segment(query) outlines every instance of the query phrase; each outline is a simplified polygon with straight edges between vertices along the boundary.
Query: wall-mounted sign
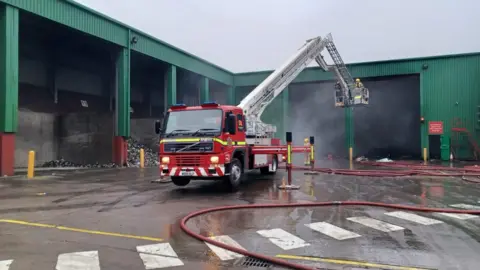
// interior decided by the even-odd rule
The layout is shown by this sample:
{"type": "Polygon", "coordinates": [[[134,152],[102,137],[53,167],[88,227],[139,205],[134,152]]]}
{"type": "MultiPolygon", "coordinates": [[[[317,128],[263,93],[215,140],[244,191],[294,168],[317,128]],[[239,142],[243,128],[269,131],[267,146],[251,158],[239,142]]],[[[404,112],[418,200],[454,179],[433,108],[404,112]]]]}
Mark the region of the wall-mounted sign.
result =
{"type": "Polygon", "coordinates": [[[443,121],[429,121],[428,127],[428,131],[429,135],[441,135],[444,133],[443,128],[443,121]]]}
{"type": "Polygon", "coordinates": [[[84,107],[88,107],[88,102],[85,100],[81,100],[81,106],[84,107]]]}

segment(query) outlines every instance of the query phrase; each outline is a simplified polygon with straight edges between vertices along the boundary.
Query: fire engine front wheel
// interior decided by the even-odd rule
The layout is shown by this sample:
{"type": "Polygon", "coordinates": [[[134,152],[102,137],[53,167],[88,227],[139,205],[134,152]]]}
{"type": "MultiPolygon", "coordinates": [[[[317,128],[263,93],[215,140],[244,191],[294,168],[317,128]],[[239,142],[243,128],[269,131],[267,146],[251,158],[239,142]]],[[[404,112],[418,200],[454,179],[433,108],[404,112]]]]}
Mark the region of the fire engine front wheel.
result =
{"type": "Polygon", "coordinates": [[[242,180],[243,174],[241,163],[238,159],[235,158],[231,160],[230,167],[230,174],[225,178],[225,182],[230,189],[235,190],[240,186],[242,180]]]}
{"type": "Polygon", "coordinates": [[[177,186],[185,186],[189,184],[190,183],[190,179],[189,178],[179,177],[171,177],[172,182],[177,186]]]}

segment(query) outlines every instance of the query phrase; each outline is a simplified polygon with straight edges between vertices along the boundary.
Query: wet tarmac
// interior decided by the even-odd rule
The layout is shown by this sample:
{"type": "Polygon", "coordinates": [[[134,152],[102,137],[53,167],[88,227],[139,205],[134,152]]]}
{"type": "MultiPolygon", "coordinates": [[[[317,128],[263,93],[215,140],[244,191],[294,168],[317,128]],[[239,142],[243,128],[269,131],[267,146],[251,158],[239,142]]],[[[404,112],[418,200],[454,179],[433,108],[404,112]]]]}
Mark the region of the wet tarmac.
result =
{"type": "MultiPolygon", "coordinates": [[[[34,180],[4,179],[0,183],[0,270],[51,269],[242,269],[267,269],[268,264],[262,264],[205,244],[185,235],[179,228],[179,220],[190,212],[205,208],[224,205],[313,201],[359,200],[439,207],[480,207],[480,186],[450,178],[375,178],[329,175],[308,176],[300,172],[294,172],[294,183],[301,187],[295,191],[284,191],[277,188],[284,176],[283,171],[274,177],[251,173],[240,190],[234,193],[226,191],[222,184],[209,181],[192,182],[186,187],[177,187],[170,183],[151,183],[158,175],[158,169],[127,168],[90,172],[58,173],[54,176],[41,176],[34,180]],[[258,265],[252,268],[246,264],[258,265]]],[[[188,223],[189,227],[205,236],[216,236],[217,240],[240,246],[245,249],[305,264],[334,269],[478,269],[476,257],[480,248],[480,217],[473,216],[415,213],[377,208],[337,206],[331,207],[243,210],[217,212],[193,219],[188,223]]]]}

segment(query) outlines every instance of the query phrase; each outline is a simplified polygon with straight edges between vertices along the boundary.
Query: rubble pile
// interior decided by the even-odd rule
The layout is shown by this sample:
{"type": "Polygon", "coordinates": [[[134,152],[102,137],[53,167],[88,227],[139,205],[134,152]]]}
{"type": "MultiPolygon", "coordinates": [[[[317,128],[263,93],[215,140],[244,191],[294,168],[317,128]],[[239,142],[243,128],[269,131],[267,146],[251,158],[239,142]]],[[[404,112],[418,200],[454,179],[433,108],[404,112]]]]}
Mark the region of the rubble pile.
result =
{"type": "Polygon", "coordinates": [[[158,166],[159,164],[158,157],[158,153],[154,151],[146,146],[140,143],[132,138],[131,138],[127,140],[128,146],[128,166],[139,166],[140,162],[140,149],[144,148],[144,157],[145,167],[154,166],[158,166]]]}
{"type": "Polygon", "coordinates": [[[61,158],[57,160],[48,161],[41,165],[41,167],[57,168],[60,167],[64,168],[68,167],[83,168],[113,168],[117,166],[114,163],[102,164],[97,163],[93,164],[77,164],[66,160],[62,158],[61,158]]]}
{"type": "MultiPolygon", "coordinates": [[[[144,148],[144,157],[145,167],[158,166],[159,164],[158,157],[158,153],[144,145],[135,140],[131,138],[127,141],[128,145],[128,154],[127,167],[138,167],[140,164],[140,149],[144,148]]],[[[61,158],[57,160],[48,161],[41,165],[41,167],[56,168],[74,167],[77,168],[114,168],[118,166],[113,163],[101,164],[97,163],[91,164],[77,164],[61,158]]]]}

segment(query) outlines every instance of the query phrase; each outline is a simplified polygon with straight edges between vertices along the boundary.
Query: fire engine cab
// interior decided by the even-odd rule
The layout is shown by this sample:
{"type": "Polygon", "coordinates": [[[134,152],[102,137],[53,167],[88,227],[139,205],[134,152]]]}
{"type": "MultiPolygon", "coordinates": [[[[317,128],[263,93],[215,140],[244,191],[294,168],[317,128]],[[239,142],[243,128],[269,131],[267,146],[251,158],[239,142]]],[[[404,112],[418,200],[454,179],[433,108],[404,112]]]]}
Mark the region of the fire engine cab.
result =
{"type": "MultiPolygon", "coordinates": [[[[160,147],[161,175],[170,176],[174,185],[185,186],[193,179],[225,177],[233,188],[239,185],[244,171],[258,168],[265,174],[276,173],[278,166],[278,155],[268,155],[264,154],[252,155],[252,145],[247,145],[245,118],[241,107],[221,105],[210,102],[201,105],[188,107],[183,104],[178,104],[171,107],[167,113],[163,127],[160,147]]],[[[272,145],[279,145],[280,139],[272,139],[272,145]]]]}

